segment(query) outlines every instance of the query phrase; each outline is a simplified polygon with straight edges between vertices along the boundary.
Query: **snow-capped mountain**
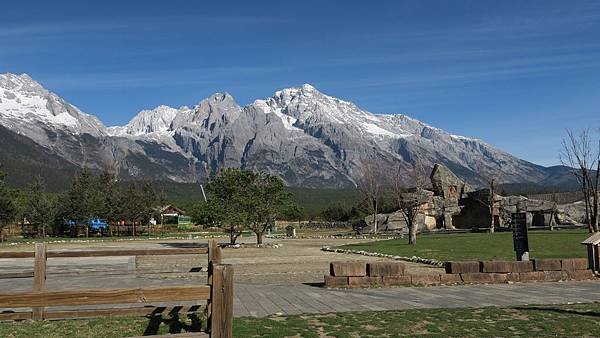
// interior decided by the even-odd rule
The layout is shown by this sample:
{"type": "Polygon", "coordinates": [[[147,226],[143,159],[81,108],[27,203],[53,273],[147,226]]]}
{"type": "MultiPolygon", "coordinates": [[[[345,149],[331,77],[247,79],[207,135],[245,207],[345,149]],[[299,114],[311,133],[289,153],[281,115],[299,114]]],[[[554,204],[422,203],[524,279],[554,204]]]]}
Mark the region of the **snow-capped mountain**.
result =
{"type": "Polygon", "coordinates": [[[2,74],[0,78],[0,123],[6,130],[26,137],[75,166],[116,169],[124,177],[147,177],[184,182],[193,182],[205,179],[209,174],[223,167],[238,167],[268,171],[280,175],[289,185],[342,187],[355,185],[367,162],[392,170],[410,167],[417,157],[427,165],[443,163],[458,175],[474,183],[492,175],[502,175],[508,182],[542,182],[548,175],[547,169],[519,159],[479,140],[453,135],[404,115],[383,115],[373,114],[349,102],[323,94],[311,85],[277,91],[272,97],[257,100],[243,108],[227,93],[217,93],[191,107],[175,108],[164,106],[142,111],[126,125],[106,128],[98,119],[81,111],[47,90],[26,75],[2,74]]]}
{"type": "Polygon", "coordinates": [[[66,102],[55,94],[48,91],[27,75],[1,74],[0,79],[0,115],[3,125],[12,126],[32,138],[40,136],[35,127],[40,124],[67,131],[76,134],[85,133],[96,136],[104,134],[106,130],[105,126],[94,116],[83,113],[76,107],[66,102]]]}

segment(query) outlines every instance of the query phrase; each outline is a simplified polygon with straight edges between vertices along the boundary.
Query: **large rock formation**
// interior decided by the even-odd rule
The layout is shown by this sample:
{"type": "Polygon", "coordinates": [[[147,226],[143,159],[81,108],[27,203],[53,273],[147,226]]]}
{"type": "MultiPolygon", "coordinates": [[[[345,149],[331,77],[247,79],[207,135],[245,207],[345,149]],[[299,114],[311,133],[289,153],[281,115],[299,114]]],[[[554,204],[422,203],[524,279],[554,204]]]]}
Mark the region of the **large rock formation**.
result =
{"type": "MultiPolygon", "coordinates": [[[[455,175],[447,167],[436,163],[430,176],[432,191],[425,191],[422,205],[416,220],[419,231],[429,231],[439,229],[472,228],[488,228],[493,220],[490,211],[490,189],[475,190],[455,175]]],[[[493,197],[494,213],[493,221],[495,227],[510,227],[512,213],[525,213],[528,226],[539,227],[552,227],[556,224],[571,224],[580,223],[568,214],[579,210],[577,202],[572,205],[559,207],[555,202],[551,201],[530,199],[523,196],[502,196],[495,193],[493,197]]],[[[407,225],[402,211],[397,211],[390,214],[379,215],[380,229],[384,231],[394,231],[407,232],[407,225]]],[[[373,218],[367,217],[366,222],[371,222],[373,218]]]]}

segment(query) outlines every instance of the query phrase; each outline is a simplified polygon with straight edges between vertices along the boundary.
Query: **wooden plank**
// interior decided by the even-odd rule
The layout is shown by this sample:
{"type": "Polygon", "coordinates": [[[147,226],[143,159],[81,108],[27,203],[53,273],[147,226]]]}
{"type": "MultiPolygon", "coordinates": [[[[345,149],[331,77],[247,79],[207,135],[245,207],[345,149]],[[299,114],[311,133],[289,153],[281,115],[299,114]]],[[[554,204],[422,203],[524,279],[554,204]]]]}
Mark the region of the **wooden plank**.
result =
{"type": "Polygon", "coordinates": [[[210,330],[211,337],[224,338],[232,338],[233,316],[233,267],[230,265],[215,265],[213,273],[213,283],[211,293],[212,308],[210,330]]]}
{"type": "Polygon", "coordinates": [[[34,258],[35,254],[35,252],[31,251],[23,251],[21,252],[0,252],[0,258],[3,259],[23,258],[34,258]]]}
{"type": "Polygon", "coordinates": [[[5,321],[31,320],[32,318],[32,314],[31,310],[26,312],[0,312],[0,322],[5,321]]]}
{"type": "Polygon", "coordinates": [[[207,300],[210,294],[210,287],[206,285],[198,285],[194,286],[184,286],[118,289],[94,289],[71,291],[41,291],[13,293],[6,293],[0,294],[0,308],[21,307],[74,306],[79,305],[121,304],[130,303],[142,303],[166,301],[184,301],[207,300]]]}
{"type": "Polygon", "coordinates": [[[4,279],[21,278],[30,278],[34,276],[34,272],[32,271],[26,271],[22,272],[2,273],[0,273],[0,279],[4,279]]]}
{"type": "Polygon", "coordinates": [[[96,250],[74,251],[52,251],[48,252],[48,258],[60,258],[83,257],[95,257],[118,256],[143,256],[166,255],[204,254],[208,252],[207,248],[175,248],[173,249],[129,249],[107,250],[96,250]]]}
{"type": "MultiPolygon", "coordinates": [[[[89,276],[95,276],[99,275],[106,276],[121,276],[134,274],[139,275],[172,274],[176,274],[184,276],[193,276],[206,274],[206,269],[202,267],[195,267],[188,270],[178,270],[140,269],[133,270],[127,269],[102,269],[94,270],[72,271],[67,270],[53,271],[47,271],[46,276],[70,276],[74,277],[89,276]]],[[[22,272],[0,273],[0,279],[30,278],[34,276],[34,271],[24,271],[22,272]]]]}
{"type": "MultiPolygon", "coordinates": [[[[83,257],[95,257],[118,256],[137,256],[160,255],[174,255],[197,254],[208,254],[208,248],[174,248],[172,249],[130,249],[108,250],[91,250],[69,251],[47,251],[47,258],[60,258],[83,257]]],[[[31,258],[35,257],[35,252],[23,251],[25,252],[0,252],[0,258],[31,258]]]]}
{"type": "MultiPolygon", "coordinates": [[[[45,289],[46,274],[47,260],[46,253],[47,255],[47,248],[46,243],[36,243],[35,246],[34,271],[33,284],[33,291],[36,292],[44,291],[45,289]]],[[[34,307],[32,310],[32,320],[43,320],[44,311],[44,307],[34,307]]]]}
{"type": "Polygon", "coordinates": [[[138,306],[134,307],[119,308],[101,309],[85,309],[71,310],[49,311],[45,312],[45,319],[50,320],[70,319],[103,317],[116,316],[155,316],[166,315],[183,314],[198,313],[201,309],[201,305],[194,305],[190,306],[171,306],[167,307],[147,306],[142,307],[138,306]]]}

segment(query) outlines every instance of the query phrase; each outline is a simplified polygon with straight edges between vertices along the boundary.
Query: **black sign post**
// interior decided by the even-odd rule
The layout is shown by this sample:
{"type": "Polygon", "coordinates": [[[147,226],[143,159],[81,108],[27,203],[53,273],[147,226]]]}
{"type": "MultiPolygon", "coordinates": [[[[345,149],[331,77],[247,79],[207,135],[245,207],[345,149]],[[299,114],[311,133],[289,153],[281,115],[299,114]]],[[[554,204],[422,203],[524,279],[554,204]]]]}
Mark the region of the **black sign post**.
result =
{"type": "Polygon", "coordinates": [[[517,261],[529,260],[528,232],[527,226],[526,213],[513,213],[511,218],[512,224],[513,237],[514,249],[516,253],[516,257],[517,261]]]}

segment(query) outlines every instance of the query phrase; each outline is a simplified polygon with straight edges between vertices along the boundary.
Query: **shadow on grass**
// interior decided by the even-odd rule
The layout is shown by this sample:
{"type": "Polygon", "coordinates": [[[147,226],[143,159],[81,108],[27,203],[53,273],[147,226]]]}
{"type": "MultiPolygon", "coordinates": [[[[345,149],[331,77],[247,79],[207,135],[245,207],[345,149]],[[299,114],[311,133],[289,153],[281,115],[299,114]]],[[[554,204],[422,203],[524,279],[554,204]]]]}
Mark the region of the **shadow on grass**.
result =
{"type": "Polygon", "coordinates": [[[531,311],[550,312],[573,315],[581,316],[594,317],[600,317],[600,312],[586,311],[581,311],[570,309],[565,309],[545,307],[515,307],[515,309],[522,311],[531,311]]]}
{"type": "MultiPolygon", "coordinates": [[[[143,334],[144,336],[151,335],[158,335],[161,325],[164,325],[168,327],[168,333],[172,334],[192,332],[202,332],[203,328],[203,323],[198,313],[180,314],[182,307],[174,307],[166,316],[162,314],[161,310],[157,308],[156,312],[148,316],[149,320],[148,324],[143,334]],[[186,323],[186,318],[191,322],[190,324],[186,323]]],[[[201,307],[195,307],[190,308],[190,311],[198,311],[201,307]]]]}

